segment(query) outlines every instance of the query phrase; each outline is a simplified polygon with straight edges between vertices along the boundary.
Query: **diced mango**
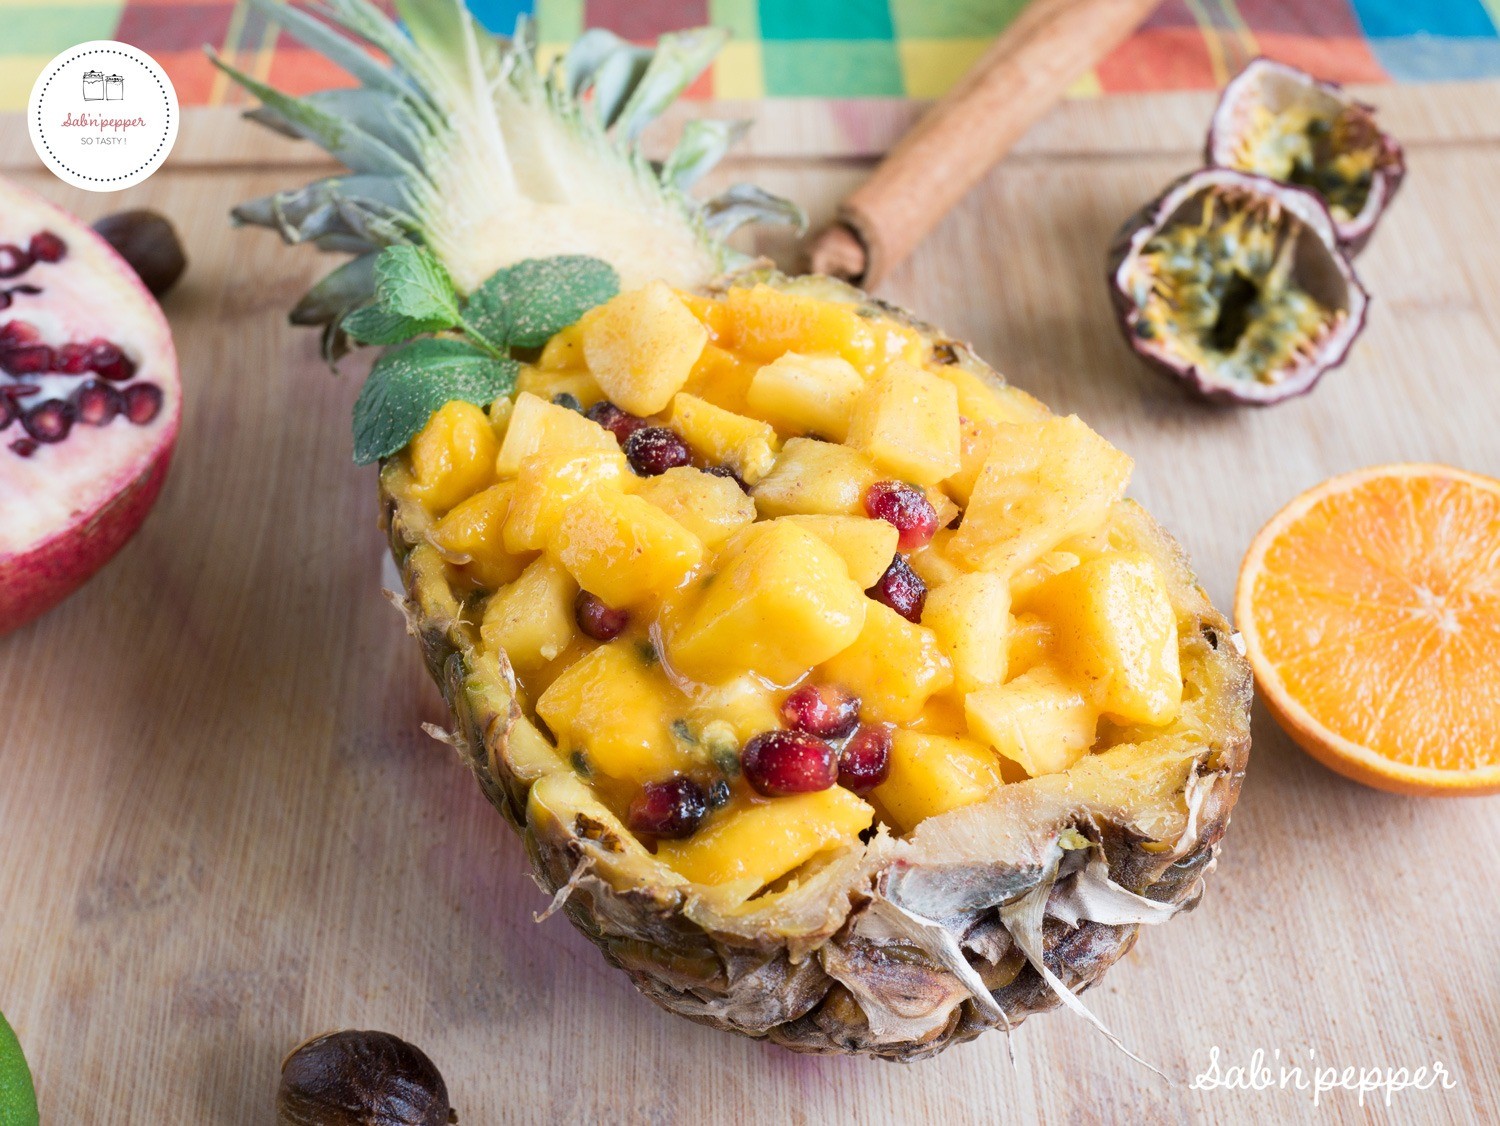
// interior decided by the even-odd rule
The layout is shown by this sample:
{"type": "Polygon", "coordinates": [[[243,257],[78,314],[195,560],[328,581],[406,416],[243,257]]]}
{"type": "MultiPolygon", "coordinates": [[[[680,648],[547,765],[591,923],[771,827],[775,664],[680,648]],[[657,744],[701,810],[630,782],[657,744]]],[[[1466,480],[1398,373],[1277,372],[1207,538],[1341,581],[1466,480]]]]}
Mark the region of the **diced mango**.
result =
{"type": "Polygon", "coordinates": [[[525,459],[539,453],[556,454],[584,450],[619,450],[618,442],[612,434],[577,412],[554,404],[533,394],[523,392],[516,397],[495,464],[495,471],[503,478],[515,477],[525,459]]]}
{"type": "Polygon", "coordinates": [[[575,636],[576,624],[574,609],[577,587],[571,577],[548,558],[542,557],[529,564],[515,581],[496,592],[487,603],[481,625],[481,639],[489,651],[504,651],[515,668],[523,672],[538,669],[558,656],[575,636]]]}
{"type": "Polygon", "coordinates": [[[876,722],[904,723],[916,718],[929,697],[953,684],[952,668],[932,631],[910,622],[883,604],[868,600],[863,629],[854,641],[821,667],[826,680],[842,685],[861,697],[863,714],[876,722]]]}
{"type": "Polygon", "coordinates": [[[873,791],[872,797],[903,832],[909,832],[928,818],[979,802],[993,794],[1003,784],[995,756],[985,745],[966,739],[898,730],[893,735],[888,779],[873,791]]]}
{"type": "Polygon", "coordinates": [[[847,360],[835,355],[806,355],[790,352],[759,369],[750,383],[746,399],[749,410],[782,430],[798,434],[812,434],[840,443],[846,438],[853,410],[865,388],[864,378],[847,360]]]}
{"type": "Polygon", "coordinates": [[[752,494],[761,516],[773,517],[797,514],[864,515],[863,498],[869,486],[881,478],[871,461],[861,453],[846,446],[802,438],[793,438],[785,443],[770,473],[755,485],[752,494]]]}
{"type": "Polygon", "coordinates": [[[514,484],[514,495],[503,533],[506,550],[515,553],[544,549],[555,534],[567,508],[588,489],[599,486],[619,489],[635,481],[623,453],[617,448],[613,450],[570,451],[559,453],[540,452],[523,460],[514,484]]]}
{"type": "Polygon", "coordinates": [[[833,353],[841,356],[867,375],[872,374],[883,361],[871,325],[860,316],[855,305],[790,293],[759,284],[752,287],[735,286],[729,289],[724,299],[726,346],[764,364],[775,360],[791,350],[801,353],[833,353]]]}
{"type": "Polygon", "coordinates": [[[565,670],[538,699],[536,709],[564,751],[583,750],[590,768],[614,778],[639,783],[661,779],[692,765],[692,754],[677,740],[671,727],[681,703],[657,661],[648,658],[637,640],[620,638],[598,647],[565,670]]]}
{"type": "Polygon", "coordinates": [[[538,365],[522,365],[516,381],[517,392],[531,393],[548,401],[553,401],[560,395],[571,395],[583,407],[591,406],[605,398],[602,391],[592,376],[580,367],[575,369],[554,369],[538,365]]]}
{"type": "Polygon", "coordinates": [[[691,678],[717,684],[750,670],[776,685],[789,685],[818,663],[846,648],[860,634],[869,601],[852,581],[840,555],[810,533],[791,524],[776,521],[748,528],[726,546],[716,573],[710,576],[692,603],[668,631],[667,650],[672,666],[691,678]]]}
{"type": "Polygon", "coordinates": [[[659,475],[642,480],[635,489],[636,494],[659,508],[699,538],[707,549],[717,550],[729,536],[755,519],[755,504],[733,480],[710,474],[688,466],[679,466],[659,475]]]}
{"type": "Polygon", "coordinates": [[[1045,553],[1033,563],[1010,579],[1010,588],[1013,602],[1024,602],[1033,591],[1052,578],[1078,566],[1082,561],[1079,556],[1071,552],[1057,549],[1045,553]]]}
{"type": "Polygon", "coordinates": [[[664,283],[656,280],[642,288],[616,296],[582,322],[584,350],[588,368],[608,398],[623,409],[641,416],[663,411],[686,382],[708,339],[708,332],[672,289],[664,283]]]}
{"type": "Polygon", "coordinates": [[[1050,666],[1040,665],[1005,684],[982,688],[965,696],[965,708],[971,735],[988,743],[998,753],[1020,766],[1031,777],[1065,770],[1085,754],[1094,742],[1098,713],[1079,689],[1062,679],[1050,666]]]}
{"type": "Polygon", "coordinates": [[[1089,531],[1107,520],[1111,506],[1122,496],[1129,479],[1131,460],[1073,416],[1032,424],[996,425],[988,457],[976,482],[963,521],[951,544],[954,556],[977,570],[990,570],[1008,577],[1018,573],[1067,538],[1089,531]]]}
{"type": "Polygon", "coordinates": [[[584,369],[586,365],[583,350],[582,328],[578,323],[567,327],[554,334],[544,346],[535,366],[548,371],[576,371],[584,369]]]}
{"type": "Polygon", "coordinates": [[[454,400],[440,407],[411,441],[409,449],[414,482],[410,492],[429,510],[440,515],[465,498],[487,487],[495,478],[496,441],[488,417],[482,409],[470,403],[454,400]]]}
{"type": "Polygon", "coordinates": [[[504,548],[502,530],[510,509],[515,486],[514,482],[501,482],[458,503],[428,533],[428,540],[449,562],[462,566],[466,574],[481,587],[493,591],[517,578],[529,561],[530,555],[510,555],[504,548]]]}
{"type": "Polygon", "coordinates": [[[704,348],[683,390],[725,409],[739,413],[750,413],[747,404],[748,389],[759,367],[757,363],[744,359],[711,343],[704,348]]]}
{"type": "Polygon", "coordinates": [[[999,423],[1014,423],[1045,420],[1051,416],[1047,407],[1033,397],[993,376],[986,378],[957,364],[929,364],[928,370],[954,387],[958,395],[960,414],[972,420],[999,423]]]}
{"type": "Polygon", "coordinates": [[[692,449],[710,463],[730,466],[749,484],[753,485],[769,472],[775,460],[778,441],[775,431],[768,423],[726,410],[685,392],[674,396],[669,425],[692,449]]]}
{"type": "Polygon", "coordinates": [[[589,489],[566,510],[548,549],[581,586],[614,607],[631,607],[665,595],[683,582],[704,557],[702,541],[660,509],[640,497],[606,488],[589,489]]]}
{"type": "Polygon", "coordinates": [[[993,574],[978,572],[959,577],[931,591],[928,595],[922,615],[922,624],[933,631],[952,664],[956,691],[968,693],[982,686],[1001,682],[1005,678],[1008,641],[1006,634],[1009,619],[1010,593],[1004,581],[993,574]]]}
{"type": "Polygon", "coordinates": [[[793,515],[779,518],[786,522],[792,523],[816,536],[842,556],[852,581],[862,589],[868,589],[876,583],[890,565],[896,553],[899,534],[894,526],[884,521],[857,516],[819,515],[793,515]]]}
{"type": "Polygon", "coordinates": [[[943,488],[961,505],[967,507],[970,502],[971,495],[989,453],[994,424],[985,420],[978,420],[963,416],[960,420],[960,469],[943,481],[943,488]]]}
{"type": "Polygon", "coordinates": [[[864,391],[849,422],[848,444],[866,453],[879,467],[903,479],[922,486],[933,485],[961,470],[958,400],[952,385],[913,365],[898,361],[864,391]]]}
{"type": "Polygon", "coordinates": [[[1182,698],[1178,631],[1166,579],[1157,563],[1144,552],[1107,553],[1053,578],[1039,587],[1027,605],[1056,628],[1059,660],[1064,669],[1090,686],[1093,701],[1107,714],[1120,722],[1162,725],[1176,718],[1182,698]]]}
{"type": "Polygon", "coordinates": [[[779,705],[780,693],[771,691],[759,678],[747,674],[718,685],[701,687],[693,692],[688,718],[694,729],[702,732],[701,741],[712,758],[715,751],[732,753],[737,761],[740,747],[755,735],[782,726],[779,705]]]}
{"type": "Polygon", "coordinates": [[[748,886],[759,887],[774,882],[822,852],[853,842],[873,821],[874,809],[845,788],[835,786],[822,791],[733,805],[713,817],[698,833],[684,841],[662,841],[656,856],[684,878],[711,886],[745,880],[748,886]]]}
{"type": "Polygon", "coordinates": [[[675,290],[676,294],[683,303],[708,331],[710,341],[717,342],[723,334],[726,321],[725,309],[722,300],[685,290],[675,290]]]}

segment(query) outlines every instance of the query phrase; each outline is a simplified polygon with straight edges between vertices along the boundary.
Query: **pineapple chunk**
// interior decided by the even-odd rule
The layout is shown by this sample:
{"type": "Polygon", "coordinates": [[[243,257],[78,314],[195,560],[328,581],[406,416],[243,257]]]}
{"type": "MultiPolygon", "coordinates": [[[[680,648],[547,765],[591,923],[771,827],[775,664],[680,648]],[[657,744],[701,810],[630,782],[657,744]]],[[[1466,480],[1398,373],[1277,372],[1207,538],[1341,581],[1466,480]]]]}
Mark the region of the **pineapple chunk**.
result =
{"type": "Polygon", "coordinates": [[[840,554],[809,533],[791,524],[776,521],[748,528],[727,545],[718,568],[668,632],[667,649],[672,666],[695,680],[716,684],[748,671],[778,685],[790,685],[815,665],[847,647],[860,634],[869,601],[852,581],[840,554]]]}
{"type": "Polygon", "coordinates": [[[863,715],[876,722],[905,723],[917,717],[929,697],[953,684],[953,670],[931,630],[911,623],[881,603],[868,599],[864,627],[855,641],[823,665],[823,676],[830,682],[843,685],[861,698],[863,715]]]}
{"type": "Polygon", "coordinates": [[[596,648],[566,669],[540,696],[535,711],[545,721],[563,751],[583,749],[590,768],[617,779],[638,783],[661,779],[692,765],[692,755],[675,737],[671,725],[677,716],[673,690],[658,661],[648,658],[637,640],[621,638],[596,648]]]}
{"type": "Polygon", "coordinates": [[[581,586],[614,607],[629,607],[660,597],[679,586],[702,560],[704,551],[701,541],[663,511],[640,497],[601,487],[588,490],[566,510],[548,549],[581,586]]]}
{"type": "Polygon", "coordinates": [[[833,355],[804,355],[790,351],[757,371],[748,388],[747,405],[752,412],[783,430],[804,434],[811,433],[840,443],[847,437],[850,417],[865,387],[864,379],[848,361],[833,355]]]}
{"type": "Polygon", "coordinates": [[[729,536],[755,519],[755,504],[734,481],[685,466],[679,466],[640,482],[635,491],[641,497],[659,508],[699,538],[707,549],[717,550],[729,536]]]}
{"type": "Polygon", "coordinates": [[[705,347],[694,367],[684,390],[719,407],[741,414],[750,413],[747,403],[748,389],[758,369],[758,364],[743,359],[711,343],[705,347]]]}
{"type": "Polygon", "coordinates": [[[965,416],[960,418],[960,469],[943,481],[943,487],[951,497],[964,507],[969,505],[974,486],[982,470],[989,453],[994,427],[994,423],[984,420],[976,420],[965,416]]]}
{"type": "Polygon", "coordinates": [[[954,386],[909,363],[897,361],[862,394],[849,425],[848,443],[865,452],[883,469],[921,486],[933,485],[961,470],[958,400],[954,386]]]}
{"type": "Polygon", "coordinates": [[[412,440],[409,447],[413,478],[412,493],[428,510],[440,515],[467,497],[483,489],[493,482],[495,473],[496,441],[488,417],[482,409],[470,403],[454,400],[440,407],[412,440]]]}
{"type": "Polygon", "coordinates": [[[816,536],[843,557],[851,579],[859,587],[866,590],[874,585],[890,565],[897,552],[899,534],[895,526],[885,521],[853,516],[823,515],[795,515],[779,518],[785,522],[792,523],[816,536]]]}
{"type": "Polygon", "coordinates": [[[619,444],[612,434],[577,412],[551,403],[533,394],[523,392],[516,397],[494,468],[501,478],[515,477],[525,459],[540,453],[554,454],[582,450],[618,450],[619,444]]]}
{"type": "Polygon", "coordinates": [[[504,651],[513,667],[523,672],[537,669],[556,658],[574,638],[576,627],[574,609],[577,587],[572,578],[552,561],[543,556],[530,563],[514,582],[498,591],[488,600],[481,625],[481,638],[486,648],[493,652],[504,651]]]}
{"type": "Polygon", "coordinates": [[[928,369],[933,374],[954,386],[958,396],[960,413],[970,420],[998,423],[1040,422],[1052,416],[1047,407],[1031,396],[995,378],[986,379],[956,364],[937,364],[928,369]]]}
{"type": "Polygon", "coordinates": [[[481,587],[494,590],[516,579],[529,561],[529,557],[509,554],[503,547],[502,529],[510,511],[515,482],[501,482],[457,504],[428,533],[428,541],[450,562],[462,566],[467,574],[481,587]]]}
{"type": "Polygon", "coordinates": [[[984,688],[965,696],[965,709],[971,734],[988,742],[997,752],[1021,767],[1031,777],[1066,770],[1085,754],[1094,742],[1098,713],[1079,690],[1064,681],[1050,666],[1042,665],[1004,684],[984,688]]]}
{"type": "Polygon", "coordinates": [[[953,555],[976,570],[990,570],[1008,577],[1021,571],[1068,538],[1091,530],[1106,521],[1111,507],[1122,495],[1128,482],[1132,461],[1081,422],[1075,415],[1034,424],[996,425],[989,454],[974,487],[963,521],[951,544],[953,555]]]}
{"type": "Polygon", "coordinates": [[[1051,624],[1032,613],[1022,613],[1011,617],[1007,633],[1007,676],[1016,677],[1036,666],[1052,659],[1054,655],[1055,632],[1051,624]]]}
{"type": "Polygon", "coordinates": [[[523,460],[514,485],[514,495],[503,532],[505,549],[514,553],[544,549],[554,536],[567,508],[588,489],[599,486],[621,489],[635,480],[622,451],[613,449],[555,453],[541,452],[523,460]]]}
{"type": "Polygon", "coordinates": [[[586,364],[583,351],[583,340],[581,327],[576,324],[567,327],[554,334],[544,346],[536,364],[539,369],[555,372],[576,372],[585,368],[586,364]]]}
{"type": "Polygon", "coordinates": [[[928,544],[910,553],[908,563],[919,575],[930,590],[952,581],[969,572],[953,560],[948,547],[955,532],[941,527],[928,544]]]}
{"type": "Polygon", "coordinates": [[[1028,605],[1056,628],[1058,658],[1065,669],[1090,686],[1092,699],[1107,715],[1123,723],[1166,724],[1176,718],[1182,699],[1178,632],[1166,580],[1155,560],[1141,551],[1101,555],[1045,582],[1030,599],[1028,605]]]}
{"type": "Polygon", "coordinates": [[[922,614],[922,624],[933,631],[952,664],[956,691],[966,694],[982,686],[1001,682],[1005,678],[1008,642],[1006,634],[1009,619],[1010,593],[1004,581],[994,574],[978,572],[960,576],[930,592],[922,614]]]}
{"type": "Polygon", "coordinates": [[[897,729],[893,737],[888,778],[871,795],[902,832],[909,832],[924,820],[986,799],[1003,783],[995,756],[987,747],[971,740],[897,729]]]}
{"type": "Polygon", "coordinates": [[[685,384],[709,337],[705,328],[670,287],[658,280],[640,289],[618,295],[601,308],[590,313],[582,323],[584,351],[590,371],[608,398],[626,411],[644,416],[662,411],[685,384]]]}
{"type": "Polygon", "coordinates": [[[854,305],[785,292],[760,284],[750,287],[736,286],[729,289],[724,300],[726,345],[763,364],[776,360],[788,352],[837,354],[863,373],[871,375],[883,361],[873,330],[854,305]]]}
{"type": "Polygon", "coordinates": [[[768,473],[776,458],[777,437],[773,428],[767,423],[726,410],[687,393],[680,393],[673,399],[670,425],[690,447],[712,463],[729,465],[749,484],[753,485],[768,473]]]}
{"type": "Polygon", "coordinates": [[[710,820],[695,836],[683,841],[661,841],[656,856],[683,877],[694,882],[716,885],[745,880],[746,886],[758,888],[778,880],[822,852],[853,842],[875,819],[872,807],[849,791],[836,786],[822,791],[730,806],[710,820]]]}
{"type": "Polygon", "coordinates": [[[517,377],[516,386],[517,392],[533,394],[550,402],[563,393],[573,396],[582,407],[588,407],[604,399],[603,392],[591,375],[581,368],[560,370],[543,367],[540,363],[536,365],[522,365],[517,377]]]}
{"type": "Polygon", "coordinates": [[[873,465],[862,453],[848,447],[804,438],[794,438],[786,442],[770,473],[756,484],[752,493],[761,516],[773,517],[797,514],[864,515],[863,500],[866,490],[881,477],[873,465]]]}

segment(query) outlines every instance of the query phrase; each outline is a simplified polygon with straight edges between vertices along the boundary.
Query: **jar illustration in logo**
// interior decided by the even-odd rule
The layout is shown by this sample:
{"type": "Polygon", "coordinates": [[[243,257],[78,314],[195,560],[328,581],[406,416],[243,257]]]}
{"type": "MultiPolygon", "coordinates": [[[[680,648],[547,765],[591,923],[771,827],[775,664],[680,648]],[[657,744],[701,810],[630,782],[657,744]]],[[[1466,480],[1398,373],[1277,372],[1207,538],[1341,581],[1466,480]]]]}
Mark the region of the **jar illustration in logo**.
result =
{"type": "Polygon", "coordinates": [[[123,100],[123,77],[119,75],[109,75],[104,79],[105,96],[106,100],[116,101],[123,100]]]}
{"type": "Polygon", "coordinates": [[[82,81],[84,101],[95,101],[104,100],[105,96],[104,87],[104,76],[101,72],[92,70],[84,73],[82,81]]]}

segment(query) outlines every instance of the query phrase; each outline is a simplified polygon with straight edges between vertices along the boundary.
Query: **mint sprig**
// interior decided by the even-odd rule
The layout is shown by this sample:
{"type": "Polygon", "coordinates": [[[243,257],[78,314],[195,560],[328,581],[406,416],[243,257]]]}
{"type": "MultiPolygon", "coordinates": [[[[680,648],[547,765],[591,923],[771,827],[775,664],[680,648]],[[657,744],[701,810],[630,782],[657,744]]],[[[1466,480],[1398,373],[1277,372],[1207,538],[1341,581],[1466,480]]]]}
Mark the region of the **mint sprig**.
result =
{"type": "Polygon", "coordinates": [[[344,318],[342,328],[357,342],[373,344],[395,344],[421,335],[454,328],[459,323],[460,313],[453,282],[439,260],[425,248],[407,245],[386,247],[375,262],[375,299],[373,303],[355,310],[344,318]]]}
{"type": "Polygon", "coordinates": [[[540,348],[556,333],[578,321],[585,312],[615,296],[619,290],[619,276],[610,264],[587,256],[570,255],[544,259],[527,259],[496,272],[476,289],[463,308],[465,326],[512,348],[540,348]]]}

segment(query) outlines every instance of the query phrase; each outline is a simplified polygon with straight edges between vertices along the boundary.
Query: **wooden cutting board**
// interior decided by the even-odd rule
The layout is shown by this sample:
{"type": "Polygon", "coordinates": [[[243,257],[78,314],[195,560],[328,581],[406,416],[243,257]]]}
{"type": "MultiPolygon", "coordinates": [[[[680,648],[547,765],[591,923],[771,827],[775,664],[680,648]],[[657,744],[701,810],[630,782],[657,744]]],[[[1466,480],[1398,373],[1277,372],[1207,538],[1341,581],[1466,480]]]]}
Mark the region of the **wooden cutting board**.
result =
{"type": "MultiPolygon", "coordinates": [[[[295,181],[316,158],[216,111],[190,112],[173,160],[147,184],[111,198],[72,191],[40,172],[18,117],[0,120],[0,167],[84,215],[147,204],[173,216],[188,242],[191,270],[166,305],[181,353],[187,405],[181,445],[161,502],[137,539],[77,597],[0,646],[0,1003],[28,1046],[48,1123],[266,1123],[283,1053],[308,1034],[341,1026],[388,1028],[422,1045],[444,1070],[463,1122],[1216,1121],[1500,1121],[1500,799],[1416,800],[1364,790],[1305,759],[1257,707],[1250,776],[1203,906],[1143,939],[1086,1000],[1122,1040],[1173,1078],[1169,1084],[1128,1059],[1065,1011],[1026,1023],[1009,1045],[998,1032],[917,1066],[796,1055],[671,1018],[642,999],[560,915],[545,922],[519,846],[447,749],[419,729],[446,716],[381,588],[373,471],[350,464],[349,412],[359,380],[327,374],[311,333],[286,327],[284,309],[328,262],[226,224],[230,203],[295,181]],[[1222,1066],[1248,1063],[1253,1050],[1341,1067],[1445,1065],[1457,1087],[1394,1094],[1392,1108],[1361,1109],[1351,1092],[1254,1091],[1190,1090],[1217,1045],[1222,1066]]],[[[1408,184],[1359,267],[1377,300],[1353,357],[1311,396],[1266,411],[1205,409],[1146,371],[1117,339],[1102,279],[1104,250],[1120,219],[1174,176],[1193,167],[1210,103],[1196,94],[1113,99],[1061,106],[881,292],[972,340],[1003,372],[1062,411],[1077,411],[1137,458],[1134,493],[1185,541],[1214,600],[1226,605],[1241,554],[1258,526],[1294,493],[1335,472],[1390,460],[1433,459],[1500,473],[1500,85],[1372,90],[1411,155],[1408,184]]],[[[824,218],[913,112],[895,102],[875,116],[833,102],[764,106],[750,153],[726,174],[760,180],[824,218]]]]}

